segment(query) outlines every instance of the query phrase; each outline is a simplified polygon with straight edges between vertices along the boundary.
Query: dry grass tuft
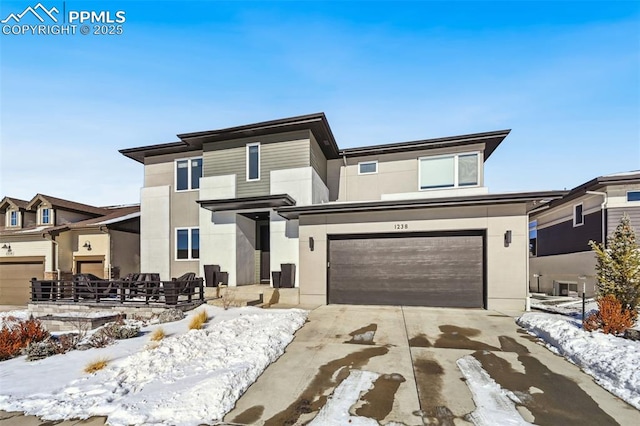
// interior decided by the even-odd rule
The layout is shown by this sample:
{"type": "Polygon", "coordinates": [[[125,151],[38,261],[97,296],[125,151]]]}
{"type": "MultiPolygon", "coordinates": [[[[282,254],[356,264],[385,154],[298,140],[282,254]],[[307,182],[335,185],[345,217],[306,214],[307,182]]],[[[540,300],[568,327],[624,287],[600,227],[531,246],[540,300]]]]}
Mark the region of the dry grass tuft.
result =
{"type": "Polygon", "coordinates": [[[84,372],[90,374],[98,371],[104,368],[108,365],[109,361],[109,359],[105,358],[100,358],[90,363],[84,368],[84,372]]]}
{"type": "Polygon", "coordinates": [[[204,309],[200,311],[191,319],[191,320],[189,324],[189,329],[194,330],[196,330],[201,329],[208,319],[208,315],[204,309]]]}
{"type": "Polygon", "coordinates": [[[166,334],[162,327],[155,329],[150,338],[153,342],[154,341],[158,342],[162,340],[166,337],[166,334]]]}

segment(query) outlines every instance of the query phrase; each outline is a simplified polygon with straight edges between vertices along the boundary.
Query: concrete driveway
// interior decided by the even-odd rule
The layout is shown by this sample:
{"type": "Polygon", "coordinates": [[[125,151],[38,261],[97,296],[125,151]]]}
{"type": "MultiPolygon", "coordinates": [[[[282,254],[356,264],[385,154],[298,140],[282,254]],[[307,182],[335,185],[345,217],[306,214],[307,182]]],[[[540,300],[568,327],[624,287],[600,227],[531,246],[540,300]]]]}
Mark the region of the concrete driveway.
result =
{"type": "Polygon", "coordinates": [[[538,344],[515,324],[512,317],[492,311],[430,308],[333,305],[319,307],[310,313],[309,322],[299,330],[283,356],[268,368],[240,399],[235,408],[224,419],[230,423],[276,425],[304,424],[316,415],[336,387],[348,376],[351,369],[360,369],[383,374],[352,409],[351,414],[372,418],[383,424],[393,421],[411,425],[436,424],[443,425],[468,424],[464,417],[475,409],[471,393],[456,363],[463,356],[472,354],[498,384],[519,396],[524,404],[517,409],[525,420],[541,425],[577,425],[640,424],[640,412],[598,386],[591,377],[538,344]]]}

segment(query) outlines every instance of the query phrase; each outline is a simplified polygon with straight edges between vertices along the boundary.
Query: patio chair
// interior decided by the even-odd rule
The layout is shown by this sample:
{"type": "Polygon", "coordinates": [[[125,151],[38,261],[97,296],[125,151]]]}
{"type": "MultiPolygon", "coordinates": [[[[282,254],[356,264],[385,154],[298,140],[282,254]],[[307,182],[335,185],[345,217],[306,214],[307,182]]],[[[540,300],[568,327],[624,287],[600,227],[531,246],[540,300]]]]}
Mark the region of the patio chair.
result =
{"type": "Polygon", "coordinates": [[[95,299],[103,297],[108,297],[117,293],[117,287],[113,285],[113,282],[100,278],[92,274],[81,274],[83,273],[73,275],[73,280],[75,284],[78,297],[95,299]]]}

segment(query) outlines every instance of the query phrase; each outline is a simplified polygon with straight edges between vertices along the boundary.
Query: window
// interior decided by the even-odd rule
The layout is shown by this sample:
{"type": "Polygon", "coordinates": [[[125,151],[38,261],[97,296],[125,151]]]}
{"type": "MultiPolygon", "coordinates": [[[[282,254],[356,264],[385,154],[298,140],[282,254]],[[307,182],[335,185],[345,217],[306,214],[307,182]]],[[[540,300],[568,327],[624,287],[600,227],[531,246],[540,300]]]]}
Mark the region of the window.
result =
{"type": "Polygon", "coordinates": [[[247,177],[247,181],[260,180],[260,143],[253,143],[251,144],[247,144],[246,149],[246,157],[247,177]]]}
{"type": "Polygon", "coordinates": [[[451,188],[465,186],[475,186],[479,184],[479,153],[468,153],[445,156],[419,158],[419,182],[421,190],[428,189],[451,188]]]}
{"type": "Polygon", "coordinates": [[[11,211],[10,213],[9,222],[9,226],[18,226],[18,212],[16,211],[11,211]]]}
{"type": "Polygon", "coordinates": [[[41,210],[41,224],[50,224],[50,210],[49,208],[45,208],[41,210]]]}
{"type": "Polygon", "coordinates": [[[630,191],[628,192],[627,193],[627,201],[630,202],[636,201],[640,201],[640,191],[630,191]]]}
{"type": "Polygon", "coordinates": [[[203,166],[202,158],[193,158],[187,159],[176,160],[176,191],[193,190],[199,188],[199,181],[203,174],[203,166]]]}
{"type": "Polygon", "coordinates": [[[188,260],[199,259],[199,228],[180,228],[176,230],[176,260],[188,260]]]}
{"type": "Polygon", "coordinates": [[[578,204],[574,206],[573,225],[574,227],[583,225],[584,224],[583,205],[584,204],[578,204]]]}
{"type": "Polygon", "coordinates": [[[378,163],[377,161],[370,161],[368,162],[362,162],[358,163],[358,174],[362,175],[363,174],[373,174],[377,173],[377,169],[378,163]]]}

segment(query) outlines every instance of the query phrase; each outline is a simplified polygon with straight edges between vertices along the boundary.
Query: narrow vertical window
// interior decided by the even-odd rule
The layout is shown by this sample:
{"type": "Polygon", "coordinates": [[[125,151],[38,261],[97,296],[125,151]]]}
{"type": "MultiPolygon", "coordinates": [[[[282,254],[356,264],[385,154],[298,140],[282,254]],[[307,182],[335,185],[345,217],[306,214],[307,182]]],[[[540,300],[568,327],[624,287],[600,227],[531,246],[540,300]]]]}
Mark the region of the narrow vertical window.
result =
{"type": "Polygon", "coordinates": [[[18,226],[18,212],[16,211],[11,211],[10,214],[10,226],[18,226]]]}
{"type": "Polygon", "coordinates": [[[50,224],[50,209],[46,208],[44,209],[42,209],[42,214],[41,223],[44,224],[50,224]]]}
{"type": "Polygon", "coordinates": [[[191,232],[191,258],[194,259],[199,259],[199,229],[192,229],[191,232]]]}
{"type": "Polygon", "coordinates": [[[202,175],[202,158],[191,159],[191,189],[199,189],[199,182],[202,175]]]}
{"type": "Polygon", "coordinates": [[[261,144],[257,143],[247,145],[247,180],[260,180],[260,145],[261,144]]]}
{"type": "Polygon", "coordinates": [[[177,259],[189,259],[189,229],[177,229],[177,250],[176,255],[177,259]]]}
{"type": "Polygon", "coordinates": [[[584,224],[583,205],[579,204],[574,206],[574,219],[573,223],[574,227],[579,226],[584,224]]]}
{"type": "Polygon", "coordinates": [[[177,190],[185,190],[189,189],[189,160],[181,160],[176,162],[176,186],[177,190]]]}
{"type": "Polygon", "coordinates": [[[471,154],[466,154],[458,156],[458,170],[459,186],[470,186],[478,184],[478,154],[475,153],[471,154]]]}

